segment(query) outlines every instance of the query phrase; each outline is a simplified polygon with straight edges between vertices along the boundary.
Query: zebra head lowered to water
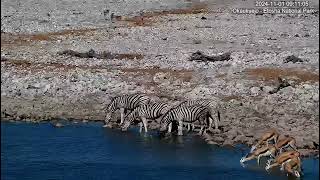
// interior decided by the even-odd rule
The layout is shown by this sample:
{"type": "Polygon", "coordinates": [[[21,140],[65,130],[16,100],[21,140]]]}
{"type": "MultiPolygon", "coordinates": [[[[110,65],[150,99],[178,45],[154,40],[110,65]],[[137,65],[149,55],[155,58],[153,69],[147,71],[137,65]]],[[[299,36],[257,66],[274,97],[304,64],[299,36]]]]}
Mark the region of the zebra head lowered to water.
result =
{"type": "Polygon", "coordinates": [[[107,108],[107,112],[105,120],[105,124],[107,125],[111,119],[112,116],[115,111],[119,109],[121,114],[121,120],[120,124],[122,124],[124,120],[124,114],[126,110],[130,110],[130,111],[141,105],[149,103],[151,99],[147,96],[142,94],[133,94],[131,95],[126,95],[118,96],[112,99],[107,108]]]}
{"type": "Polygon", "coordinates": [[[168,111],[170,107],[169,105],[165,103],[158,102],[156,103],[151,103],[143,105],[140,106],[135,109],[129,114],[126,117],[123,125],[122,128],[123,131],[126,131],[132,122],[136,120],[141,121],[139,124],[140,124],[140,133],[142,130],[142,124],[144,127],[146,133],[147,131],[147,120],[154,120],[164,114],[168,111]]]}
{"type": "Polygon", "coordinates": [[[199,105],[194,105],[192,106],[179,106],[174,108],[170,110],[161,118],[160,125],[160,132],[164,132],[164,131],[168,130],[168,133],[171,133],[172,123],[176,121],[178,124],[178,135],[182,135],[182,131],[183,123],[193,123],[196,121],[198,121],[201,127],[201,129],[199,133],[201,134],[207,129],[202,129],[204,128],[208,128],[209,126],[209,118],[212,117],[210,113],[210,111],[207,107],[199,105]]]}

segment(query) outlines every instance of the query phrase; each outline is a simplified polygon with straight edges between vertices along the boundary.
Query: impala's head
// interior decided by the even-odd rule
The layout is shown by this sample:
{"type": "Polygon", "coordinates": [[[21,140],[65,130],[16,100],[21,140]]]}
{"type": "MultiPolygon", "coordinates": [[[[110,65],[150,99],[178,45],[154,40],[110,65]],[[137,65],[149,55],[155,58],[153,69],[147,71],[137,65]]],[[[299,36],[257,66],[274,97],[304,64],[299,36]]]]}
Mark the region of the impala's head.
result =
{"type": "Polygon", "coordinates": [[[251,150],[250,148],[250,153],[252,153],[256,148],[256,146],[252,146],[251,150]]]}
{"type": "Polygon", "coordinates": [[[251,154],[252,153],[248,153],[240,159],[240,163],[242,164],[247,161],[249,160],[247,159],[251,154]]]}
{"type": "Polygon", "coordinates": [[[288,171],[287,173],[287,177],[290,173],[291,174],[296,177],[299,178],[301,177],[300,172],[296,170],[292,170],[294,171],[288,171]]]}
{"type": "Polygon", "coordinates": [[[300,175],[299,171],[295,170],[294,171],[294,175],[299,178],[300,176],[300,175]]]}

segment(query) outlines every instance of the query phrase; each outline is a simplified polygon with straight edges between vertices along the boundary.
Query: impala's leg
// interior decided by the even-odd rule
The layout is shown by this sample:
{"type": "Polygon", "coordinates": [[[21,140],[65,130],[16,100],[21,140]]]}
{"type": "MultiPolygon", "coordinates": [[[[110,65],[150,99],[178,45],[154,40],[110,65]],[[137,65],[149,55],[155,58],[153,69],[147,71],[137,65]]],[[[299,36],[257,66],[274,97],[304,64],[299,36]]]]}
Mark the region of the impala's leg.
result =
{"type": "Polygon", "coordinates": [[[270,166],[270,165],[273,160],[274,159],[270,159],[268,160],[267,161],[266,166],[270,166]]]}
{"type": "Polygon", "coordinates": [[[267,170],[277,166],[280,165],[276,162],[270,165],[267,165],[265,169],[267,170]]]}
{"type": "Polygon", "coordinates": [[[286,166],[283,165],[281,166],[283,166],[282,169],[283,170],[284,170],[284,166],[287,172],[287,177],[289,173],[294,175],[294,173],[290,165],[288,164],[284,165],[286,166]]]}
{"type": "Polygon", "coordinates": [[[122,125],[124,121],[124,113],[125,109],[124,108],[120,108],[121,118],[120,126],[121,125],[122,125]]]}
{"type": "Polygon", "coordinates": [[[277,137],[275,135],[273,139],[274,144],[278,143],[277,142],[277,137]]]}
{"type": "Polygon", "coordinates": [[[283,150],[283,146],[281,149],[280,147],[279,154],[281,154],[283,150]]]}
{"type": "Polygon", "coordinates": [[[295,143],[290,143],[289,145],[293,150],[298,151],[295,145],[293,144],[295,143]]]}
{"type": "Polygon", "coordinates": [[[257,163],[259,166],[260,162],[260,159],[261,155],[258,155],[257,159],[257,163]]]}
{"type": "Polygon", "coordinates": [[[142,120],[145,132],[147,133],[147,119],[144,117],[141,118],[142,120]]]}

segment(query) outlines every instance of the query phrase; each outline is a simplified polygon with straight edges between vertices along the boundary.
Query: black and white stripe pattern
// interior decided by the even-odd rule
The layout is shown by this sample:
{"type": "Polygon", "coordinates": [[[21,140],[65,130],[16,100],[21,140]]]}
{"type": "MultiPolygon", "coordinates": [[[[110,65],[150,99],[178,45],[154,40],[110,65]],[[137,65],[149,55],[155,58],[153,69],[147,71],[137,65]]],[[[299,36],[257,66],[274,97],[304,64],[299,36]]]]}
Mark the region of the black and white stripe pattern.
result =
{"type": "Polygon", "coordinates": [[[209,119],[209,128],[213,127],[212,126],[212,122],[214,123],[215,129],[218,129],[218,123],[220,120],[220,113],[221,105],[219,101],[220,100],[213,100],[204,99],[200,100],[190,100],[184,101],[177,106],[178,107],[183,106],[187,107],[196,105],[200,105],[205,107],[209,110],[212,117],[212,118],[209,119]]]}
{"type": "Polygon", "coordinates": [[[145,127],[145,132],[147,132],[147,120],[154,120],[167,112],[170,108],[170,107],[168,104],[164,103],[149,103],[151,104],[142,105],[133,110],[131,113],[126,116],[124,124],[122,127],[122,130],[127,130],[127,129],[134,120],[141,120],[142,122],[140,125],[140,133],[142,130],[142,124],[143,122],[144,129],[145,127]]]}
{"type": "Polygon", "coordinates": [[[124,120],[124,111],[128,110],[132,110],[141,105],[147,104],[149,103],[151,99],[147,96],[142,94],[135,94],[131,95],[126,95],[120,96],[113,98],[111,102],[108,106],[107,110],[108,110],[105,121],[106,125],[111,119],[112,115],[116,110],[120,109],[121,117],[121,123],[119,124],[122,124],[124,120]]]}
{"type": "Polygon", "coordinates": [[[183,123],[193,123],[198,120],[201,127],[201,129],[199,133],[201,134],[204,127],[209,127],[209,120],[210,116],[212,118],[209,110],[207,107],[199,105],[194,105],[192,106],[179,106],[172,109],[167,112],[161,119],[160,124],[160,131],[164,131],[168,129],[169,134],[171,131],[172,123],[175,121],[179,122],[178,123],[178,135],[182,135],[182,129],[183,123]]]}

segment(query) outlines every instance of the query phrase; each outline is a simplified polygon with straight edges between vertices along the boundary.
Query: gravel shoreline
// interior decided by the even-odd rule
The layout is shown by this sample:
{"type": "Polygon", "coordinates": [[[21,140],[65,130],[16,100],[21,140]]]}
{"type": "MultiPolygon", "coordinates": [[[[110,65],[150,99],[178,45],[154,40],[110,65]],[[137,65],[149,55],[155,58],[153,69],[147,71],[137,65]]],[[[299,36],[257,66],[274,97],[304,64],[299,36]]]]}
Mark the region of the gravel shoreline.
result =
{"type": "MultiPolygon", "coordinates": [[[[124,5],[120,3],[108,9],[116,15],[115,19],[103,20],[103,2],[97,1],[87,9],[101,8],[92,14],[81,14],[78,7],[55,10],[46,21],[57,26],[39,24],[39,18],[31,18],[33,2],[24,4],[26,14],[24,25],[17,31],[17,24],[22,12],[12,15],[17,5],[13,4],[11,8],[6,8],[11,1],[3,1],[1,8],[1,18],[14,18],[3,21],[1,37],[1,119],[41,121],[45,120],[62,119],[97,121],[104,121],[105,109],[111,97],[122,94],[145,93],[161,101],[176,103],[185,99],[220,98],[225,105],[221,116],[223,131],[218,133],[213,132],[205,139],[209,144],[230,145],[237,143],[252,144],[267,128],[277,128],[281,134],[286,134],[296,138],[298,148],[308,150],[307,154],[318,154],[319,140],[319,13],[294,15],[279,14],[249,15],[232,14],[207,2],[180,1],[179,6],[173,6],[174,2],[160,1],[163,6],[159,8],[154,5],[136,8],[134,12],[129,12],[129,8],[119,11],[124,5]],[[109,52],[115,55],[110,59],[76,57],[59,53],[66,50],[81,52],[87,52],[92,48],[96,53],[109,52]],[[231,60],[211,62],[189,61],[190,57],[197,51],[209,56],[218,56],[224,53],[230,53],[231,60]],[[68,20],[74,24],[67,25],[64,13],[69,11],[80,17],[68,20]],[[287,60],[292,54],[300,59],[293,62],[287,60]],[[284,80],[289,84],[280,88],[279,78],[284,80]],[[141,8],[146,11],[141,14],[141,8]],[[32,25],[36,22],[39,26],[32,25]]],[[[235,7],[240,5],[227,1],[225,7],[235,7]]],[[[39,17],[45,17],[45,9],[39,17]]],[[[132,7],[137,1],[130,1],[132,7]]],[[[246,1],[246,4],[253,4],[253,1],[246,1]]],[[[314,1],[314,8],[319,7],[314,1]]],[[[54,5],[47,4],[49,9],[54,5]]],[[[63,6],[63,2],[56,7],[63,6]]]]}

